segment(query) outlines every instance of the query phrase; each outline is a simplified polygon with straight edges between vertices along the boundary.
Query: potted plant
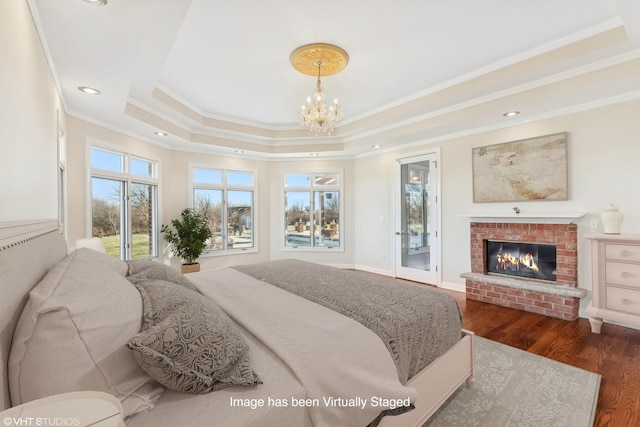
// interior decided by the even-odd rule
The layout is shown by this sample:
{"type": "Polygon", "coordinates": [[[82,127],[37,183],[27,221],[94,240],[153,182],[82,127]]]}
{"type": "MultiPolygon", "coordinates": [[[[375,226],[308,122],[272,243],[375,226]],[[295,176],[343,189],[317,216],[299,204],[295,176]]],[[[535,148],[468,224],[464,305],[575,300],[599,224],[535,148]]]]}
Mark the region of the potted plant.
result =
{"type": "Polygon", "coordinates": [[[167,225],[163,224],[161,228],[165,240],[172,245],[172,253],[177,256],[184,260],[180,270],[184,273],[198,271],[200,270],[200,264],[196,261],[206,247],[206,241],[213,236],[208,224],[207,218],[200,215],[192,209],[184,209],[181,214],[181,218],[171,220],[172,229],[167,225]]]}

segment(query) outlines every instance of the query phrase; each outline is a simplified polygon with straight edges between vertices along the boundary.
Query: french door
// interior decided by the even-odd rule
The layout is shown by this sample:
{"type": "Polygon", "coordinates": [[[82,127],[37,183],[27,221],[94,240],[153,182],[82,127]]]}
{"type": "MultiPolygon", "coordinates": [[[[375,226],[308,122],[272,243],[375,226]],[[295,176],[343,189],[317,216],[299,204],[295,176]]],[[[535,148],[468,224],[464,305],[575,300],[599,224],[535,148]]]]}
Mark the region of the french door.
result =
{"type": "Polygon", "coordinates": [[[100,237],[107,254],[124,260],[149,258],[157,256],[158,244],[157,240],[158,232],[158,161],[146,159],[104,148],[89,147],[91,162],[90,198],[91,202],[89,214],[91,221],[87,236],[100,237]]]}
{"type": "Polygon", "coordinates": [[[107,254],[124,260],[141,259],[157,256],[157,186],[150,184],[93,176],[91,181],[92,193],[92,237],[101,237],[107,254]]]}
{"type": "Polygon", "coordinates": [[[439,262],[438,209],[438,191],[437,174],[438,152],[414,157],[397,159],[395,170],[396,183],[395,200],[395,273],[396,277],[435,285],[439,284],[438,266],[439,262]]]}

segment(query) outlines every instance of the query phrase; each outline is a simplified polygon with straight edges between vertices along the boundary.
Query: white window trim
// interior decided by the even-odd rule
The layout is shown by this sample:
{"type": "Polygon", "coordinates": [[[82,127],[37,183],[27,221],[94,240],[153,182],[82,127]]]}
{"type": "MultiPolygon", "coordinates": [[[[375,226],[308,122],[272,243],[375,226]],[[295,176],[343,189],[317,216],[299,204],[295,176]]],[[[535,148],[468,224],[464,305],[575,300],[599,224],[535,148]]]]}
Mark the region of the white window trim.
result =
{"type": "Polygon", "coordinates": [[[312,169],[299,169],[283,170],[280,179],[280,212],[279,216],[280,230],[280,250],[284,252],[324,252],[328,251],[337,252],[345,252],[345,245],[343,228],[344,224],[344,170],[341,168],[316,168],[312,169]],[[329,191],[336,189],[340,194],[340,207],[339,212],[341,223],[340,240],[340,246],[301,246],[295,247],[286,245],[286,221],[284,221],[286,209],[285,192],[290,191],[309,191],[313,193],[321,188],[325,188],[329,191]],[[314,187],[311,185],[303,187],[285,187],[285,175],[302,174],[328,174],[334,173],[339,175],[339,185],[333,186],[322,186],[314,187]]]}
{"type": "Polygon", "coordinates": [[[68,179],[67,175],[68,173],[67,164],[67,151],[66,130],[65,123],[63,119],[63,114],[58,108],[57,113],[58,152],[58,169],[57,173],[58,179],[58,221],[64,236],[67,237],[68,207],[68,188],[67,183],[68,179]]]}
{"type": "Polygon", "coordinates": [[[161,224],[163,223],[162,212],[162,182],[161,175],[162,167],[160,158],[150,154],[116,144],[93,138],[87,138],[85,145],[85,155],[86,199],[85,214],[86,222],[85,237],[92,237],[92,177],[109,178],[113,178],[153,185],[157,186],[156,197],[157,210],[156,214],[157,220],[155,237],[157,244],[157,253],[156,257],[161,255],[162,251],[161,243],[162,239],[160,232],[161,224]],[[93,169],[91,165],[91,152],[93,148],[114,153],[123,155],[127,157],[133,157],[154,162],[156,167],[155,174],[155,178],[128,174],[129,163],[125,162],[124,169],[124,173],[119,172],[107,171],[102,172],[100,169],[93,169]]]}
{"type": "Polygon", "coordinates": [[[220,166],[209,163],[204,163],[188,162],[188,206],[193,209],[194,203],[193,197],[194,187],[222,190],[226,191],[231,190],[245,191],[249,190],[253,191],[253,211],[252,215],[253,219],[253,248],[238,248],[211,250],[205,250],[200,256],[200,258],[209,258],[222,256],[250,254],[259,252],[258,211],[259,213],[258,200],[258,170],[249,168],[220,166]],[[223,176],[223,182],[220,184],[206,184],[194,185],[193,178],[193,173],[194,169],[210,169],[228,172],[244,172],[253,174],[253,182],[251,186],[227,186],[226,179],[226,173],[223,176]]]}

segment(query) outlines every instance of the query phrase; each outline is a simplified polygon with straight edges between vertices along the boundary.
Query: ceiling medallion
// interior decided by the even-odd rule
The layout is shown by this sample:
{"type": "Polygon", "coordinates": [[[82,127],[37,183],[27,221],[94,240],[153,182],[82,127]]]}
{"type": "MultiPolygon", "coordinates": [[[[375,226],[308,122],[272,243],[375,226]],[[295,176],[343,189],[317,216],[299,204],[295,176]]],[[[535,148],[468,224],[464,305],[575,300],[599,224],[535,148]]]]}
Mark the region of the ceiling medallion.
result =
{"type": "Polygon", "coordinates": [[[317,81],[315,93],[307,99],[299,112],[299,121],[301,126],[307,127],[309,131],[319,135],[323,133],[332,134],[335,128],[336,123],[342,119],[343,113],[337,99],[328,108],[325,102],[325,95],[321,83],[321,75],[328,76],[339,72],[346,67],[349,58],[347,52],[336,46],[328,44],[317,43],[303,46],[294,50],[290,56],[291,65],[298,71],[306,75],[317,76],[317,81]]]}

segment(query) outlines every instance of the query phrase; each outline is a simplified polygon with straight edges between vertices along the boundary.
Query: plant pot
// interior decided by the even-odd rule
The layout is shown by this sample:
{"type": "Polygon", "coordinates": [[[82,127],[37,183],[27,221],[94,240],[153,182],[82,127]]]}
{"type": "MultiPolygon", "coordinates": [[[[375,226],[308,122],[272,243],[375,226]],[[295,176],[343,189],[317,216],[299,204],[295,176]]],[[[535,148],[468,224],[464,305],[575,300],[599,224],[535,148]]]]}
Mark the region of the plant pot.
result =
{"type": "Polygon", "coordinates": [[[200,264],[198,263],[194,263],[192,264],[182,264],[181,267],[181,272],[184,274],[196,272],[200,272],[200,264]]]}

